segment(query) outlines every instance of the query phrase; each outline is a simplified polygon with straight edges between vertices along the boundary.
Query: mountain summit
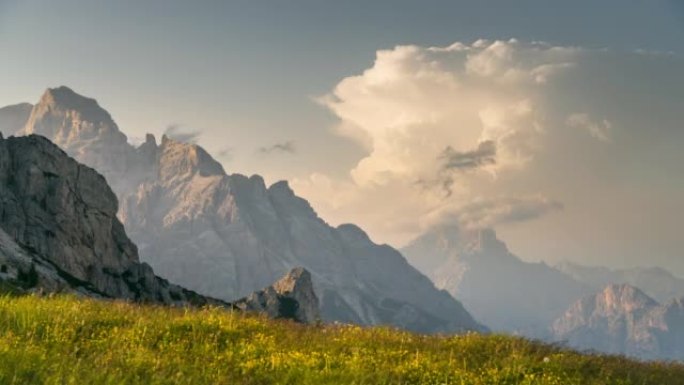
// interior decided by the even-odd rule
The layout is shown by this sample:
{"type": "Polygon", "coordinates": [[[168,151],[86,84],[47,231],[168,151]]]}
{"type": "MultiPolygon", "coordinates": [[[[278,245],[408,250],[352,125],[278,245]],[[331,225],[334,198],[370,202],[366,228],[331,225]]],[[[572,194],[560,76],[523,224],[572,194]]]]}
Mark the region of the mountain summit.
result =
{"type": "Polygon", "coordinates": [[[573,348],[598,350],[603,352],[624,354],[649,359],[684,359],[684,299],[671,300],[663,306],[637,288],[626,284],[611,284],[594,294],[580,299],[568,308],[566,312],[553,323],[554,337],[560,341],[565,341],[573,348]]]}
{"type": "Polygon", "coordinates": [[[260,176],[229,175],[202,147],[164,137],[159,145],[150,134],[140,147],[131,146],[109,115],[92,99],[83,97],[65,87],[48,90],[34,107],[21,133],[38,133],[51,139],[78,160],[100,171],[107,179],[119,198],[120,206],[118,214],[131,237],[139,246],[141,259],[149,263],[160,274],[198,292],[227,300],[243,297],[270,284],[295,267],[302,266],[310,272],[321,306],[321,314],[324,320],[370,324],[388,324],[423,332],[478,330],[485,329],[448,293],[436,289],[430,280],[415,269],[392,247],[374,244],[360,228],[350,225],[333,228],[319,218],[307,201],[297,196],[284,181],[267,187],[260,176]]]}
{"type": "Polygon", "coordinates": [[[492,229],[463,229],[457,225],[448,224],[434,227],[407,245],[402,252],[411,263],[432,279],[437,287],[446,290],[461,301],[473,312],[474,316],[495,330],[518,333],[537,338],[548,338],[548,327],[573,301],[588,293],[584,286],[562,273],[542,263],[528,263],[512,254],[492,229]]]}

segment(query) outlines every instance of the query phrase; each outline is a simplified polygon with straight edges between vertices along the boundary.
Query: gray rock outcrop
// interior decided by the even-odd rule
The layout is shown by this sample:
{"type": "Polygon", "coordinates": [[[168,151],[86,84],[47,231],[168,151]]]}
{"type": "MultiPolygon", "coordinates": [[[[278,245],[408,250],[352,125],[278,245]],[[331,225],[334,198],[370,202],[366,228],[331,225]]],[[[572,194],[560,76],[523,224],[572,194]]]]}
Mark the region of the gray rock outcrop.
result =
{"type": "Polygon", "coordinates": [[[318,299],[314,291],[310,273],[305,268],[295,268],[284,277],[272,285],[259,291],[255,292],[244,298],[233,302],[234,306],[242,310],[263,313],[272,318],[289,318],[304,323],[316,323],[320,318],[318,299]]]}
{"type": "Polygon", "coordinates": [[[220,302],[184,289],[154,275],[150,266],[139,262],[136,246],[130,241],[117,217],[117,200],[103,177],[94,170],[78,163],[47,139],[34,135],[26,137],[14,137],[0,140],[0,227],[3,231],[3,246],[7,278],[21,279],[30,269],[31,281],[19,286],[29,289],[33,286],[49,291],[72,289],[108,297],[169,304],[203,304],[220,302]],[[27,255],[32,262],[26,265],[27,255]],[[9,275],[10,266],[14,273],[9,275]]]}
{"type": "MultiPolygon", "coordinates": [[[[93,297],[114,298],[173,305],[208,305],[240,307],[190,291],[156,276],[149,265],[139,262],[137,247],[130,241],[117,217],[117,199],[103,177],[94,170],[77,162],[44,137],[32,135],[25,137],[0,138],[0,281],[3,287],[12,291],[73,292],[93,297]]],[[[303,322],[314,321],[318,315],[318,303],[312,287],[309,272],[297,268],[271,288],[278,295],[268,300],[273,307],[267,314],[275,318],[288,318],[303,322]]]]}

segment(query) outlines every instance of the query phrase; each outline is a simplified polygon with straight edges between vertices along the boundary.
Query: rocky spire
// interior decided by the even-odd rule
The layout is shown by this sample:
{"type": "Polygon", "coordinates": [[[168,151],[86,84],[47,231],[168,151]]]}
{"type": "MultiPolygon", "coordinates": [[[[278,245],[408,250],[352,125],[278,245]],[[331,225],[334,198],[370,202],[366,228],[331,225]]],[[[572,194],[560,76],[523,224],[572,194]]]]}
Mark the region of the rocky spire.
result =
{"type": "Polygon", "coordinates": [[[291,318],[304,323],[313,323],[320,320],[319,306],[318,299],[314,291],[311,275],[306,269],[300,267],[292,270],[276,283],[237,301],[232,304],[239,309],[263,313],[272,318],[291,318]]]}

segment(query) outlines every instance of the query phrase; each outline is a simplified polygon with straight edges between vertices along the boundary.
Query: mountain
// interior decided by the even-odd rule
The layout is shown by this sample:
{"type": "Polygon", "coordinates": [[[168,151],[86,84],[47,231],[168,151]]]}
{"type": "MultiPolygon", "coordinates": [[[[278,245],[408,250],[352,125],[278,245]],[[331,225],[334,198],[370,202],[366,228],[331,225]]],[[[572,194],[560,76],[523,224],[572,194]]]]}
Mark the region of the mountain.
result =
{"type": "Polygon", "coordinates": [[[92,99],[83,97],[65,87],[47,90],[32,110],[26,124],[17,134],[41,134],[65,149],[71,156],[101,172],[109,182],[121,202],[118,214],[131,237],[139,247],[142,260],[149,263],[157,272],[175,282],[204,294],[227,300],[244,297],[270,284],[295,267],[302,266],[311,272],[314,288],[320,301],[322,319],[330,321],[353,322],[363,324],[388,324],[423,332],[484,330],[459,303],[446,292],[437,290],[429,279],[410,266],[398,251],[386,245],[377,245],[356,225],[332,227],[318,217],[307,201],[295,195],[286,182],[279,182],[267,187],[260,176],[229,175],[202,147],[163,137],[159,145],[151,134],[140,147],[131,146],[109,114],[92,99]]]}
{"type": "MultiPolygon", "coordinates": [[[[103,177],[94,170],[77,162],[44,137],[32,135],[25,137],[0,138],[0,280],[4,289],[14,291],[73,292],[95,297],[113,298],[172,305],[211,305],[241,308],[238,304],[232,304],[201,295],[173,284],[155,275],[150,265],[139,262],[137,248],[128,237],[117,216],[117,199],[103,177]]],[[[289,318],[304,322],[313,322],[319,307],[306,270],[296,269],[271,288],[273,309],[267,315],[279,318],[289,318]]]]}
{"type": "Polygon", "coordinates": [[[33,107],[31,104],[25,103],[0,108],[0,133],[6,136],[13,134],[22,129],[28,119],[33,107]]]}
{"type": "Polygon", "coordinates": [[[595,292],[610,284],[626,284],[637,287],[644,291],[649,296],[660,302],[668,301],[674,298],[684,297],[684,279],[675,276],[666,270],[658,267],[640,267],[624,269],[611,269],[604,267],[585,266],[568,262],[563,262],[554,267],[572,277],[576,280],[590,286],[595,292]]]}
{"type": "Polygon", "coordinates": [[[637,288],[624,284],[619,285],[609,285],[599,292],[581,299],[576,302],[559,318],[553,324],[554,338],[575,348],[596,350],[603,352],[624,354],[646,359],[684,359],[684,299],[672,300],[663,306],[637,288]]]}
{"type": "Polygon", "coordinates": [[[433,280],[438,288],[446,290],[455,297],[460,299],[476,318],[495,330],[518,333],[537,338],[547,337],[548,325],[573,302],[589,292],[584,286],[570,277],[542,263],[527,263],[512,254],[491,229],[464,230],[453,224],[434,227],[407,245],[402,252],[412,264],[433,280]]]}
{"type": "Polygon", "coordinates": [[[171,284],[156,276],[148,265],[139,262],[136,246],[130,241],[116,215],[118,201],[103,177],[93,170],[76,162],[42,136],[0,139],[0,221],[2,252],[4,281],[19,283],[18,287],[28,289],[38,287],[50,291],[74,290],[100,296],[172,304],[192,303],[196,304],[221,303],[171,284]]]}

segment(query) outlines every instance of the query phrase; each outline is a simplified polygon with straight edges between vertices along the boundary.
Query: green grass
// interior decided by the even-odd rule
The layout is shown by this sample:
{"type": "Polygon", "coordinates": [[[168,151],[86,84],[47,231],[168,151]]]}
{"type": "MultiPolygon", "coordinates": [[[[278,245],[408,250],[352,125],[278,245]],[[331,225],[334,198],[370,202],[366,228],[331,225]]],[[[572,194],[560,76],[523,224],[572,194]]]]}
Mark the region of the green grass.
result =
{"type": "Polygon", "coordinates": [[[0,384],[358,384],[651,384],[666,385],[684,384],[684,366],[669,363],[641,363],[623,358],[581,354],[513,337],[494,335],[484,336],[475,334],[446,337],[416,335],[387,328],[365,328],[350,326],[306,326],[216,309],[191,310],[82,299],[66,296],[45,297],[0,295],[0,384]]]}

